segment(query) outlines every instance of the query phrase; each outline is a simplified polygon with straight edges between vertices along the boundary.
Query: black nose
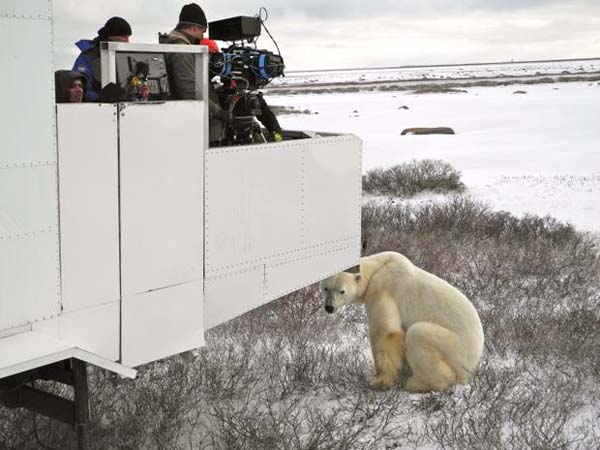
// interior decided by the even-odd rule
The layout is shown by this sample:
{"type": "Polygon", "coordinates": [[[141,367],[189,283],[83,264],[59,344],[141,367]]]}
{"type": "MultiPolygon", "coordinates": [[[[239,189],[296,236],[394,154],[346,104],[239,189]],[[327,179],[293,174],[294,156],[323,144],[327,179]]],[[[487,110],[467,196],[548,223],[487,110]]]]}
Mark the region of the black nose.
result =
{"type": "Polygon", "coordinates": [[[334,311],[334,307],[330,305],[326,305],[325,308],[326,312],[331,313],[335,312],[334,311]]]}

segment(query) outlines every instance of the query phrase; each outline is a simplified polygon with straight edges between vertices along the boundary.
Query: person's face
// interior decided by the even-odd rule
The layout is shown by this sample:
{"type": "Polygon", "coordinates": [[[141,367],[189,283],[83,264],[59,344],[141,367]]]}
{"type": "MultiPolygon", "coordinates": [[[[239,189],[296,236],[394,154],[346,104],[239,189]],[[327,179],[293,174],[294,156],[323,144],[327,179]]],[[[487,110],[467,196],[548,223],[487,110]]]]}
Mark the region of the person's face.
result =
{"type": "Polygon", "coordinates": [[[188,33],[196,38],[201,40],[204,36],[205,31],[207,31],[202,27],[198,26],[194,26],[185,31],[189,32],[188,33]]]}
{"type": "Polygon", "coordinates": [[[129,36],[110,36],[108,37],[109,41],[116,42],[128,43],[129,41],[129,36]]]}
{"type": "Polygon", "coordinates": [[[83,84],[81,79],[74,80],[70,89],[69,90],[69,103],[81,103],[83,100],[83,84]]]}

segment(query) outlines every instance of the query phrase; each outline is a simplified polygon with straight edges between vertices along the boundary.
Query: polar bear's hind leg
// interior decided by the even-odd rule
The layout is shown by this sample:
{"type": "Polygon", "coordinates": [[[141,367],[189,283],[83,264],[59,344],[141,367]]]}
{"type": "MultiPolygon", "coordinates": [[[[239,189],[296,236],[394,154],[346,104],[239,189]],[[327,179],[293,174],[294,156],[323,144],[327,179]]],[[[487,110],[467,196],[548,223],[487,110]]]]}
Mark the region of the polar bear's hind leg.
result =
{"type": "Polygon", "coordinates": [[[456,373],[449,363],[449,356],[460,352],[458,339],[455,333],[445,328],[429,322],[419,322],[408,328],[406,335],[406,360],[412,371],[412,376],[406,381],[406,391],[415,392],[442,391],[455,384],[459,381],[456,373]]]}

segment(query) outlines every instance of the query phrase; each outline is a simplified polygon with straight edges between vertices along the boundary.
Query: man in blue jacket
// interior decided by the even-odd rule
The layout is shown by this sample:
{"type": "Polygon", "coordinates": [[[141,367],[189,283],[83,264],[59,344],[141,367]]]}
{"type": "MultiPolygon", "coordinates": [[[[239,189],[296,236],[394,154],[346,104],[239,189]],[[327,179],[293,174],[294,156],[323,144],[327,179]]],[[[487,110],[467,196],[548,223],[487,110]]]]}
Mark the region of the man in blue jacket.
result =
{"type": "Polygon", "coordinates": [[[92,40],[82,39],[75,44],[81,51],[73,66],[73,70],[82,73],[86,80],[85,100],[89,102],[97,102],[101,89],[100,49],[99,44],[104,41],[123,42],[128,42],[132,32],[130,25],[126,20],[120,17],[111,17],[103,27],[98,30],[98,36],[92,40]]]}

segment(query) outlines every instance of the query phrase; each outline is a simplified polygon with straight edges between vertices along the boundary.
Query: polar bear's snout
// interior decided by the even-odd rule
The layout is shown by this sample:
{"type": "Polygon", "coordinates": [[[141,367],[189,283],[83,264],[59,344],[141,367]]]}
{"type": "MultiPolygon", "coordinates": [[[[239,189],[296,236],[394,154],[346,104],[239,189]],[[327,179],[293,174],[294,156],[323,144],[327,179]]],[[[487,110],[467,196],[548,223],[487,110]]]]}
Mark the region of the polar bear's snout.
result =
{"type": "Polygon", "coordinates": [[[327,313],[333,313],[335,308],[334,309],[333,302],[333,296],[331,292],[326,289],[325,292],[326,296],[325,297],[325,304],[324,309],[325,309],[327,313]]]}

